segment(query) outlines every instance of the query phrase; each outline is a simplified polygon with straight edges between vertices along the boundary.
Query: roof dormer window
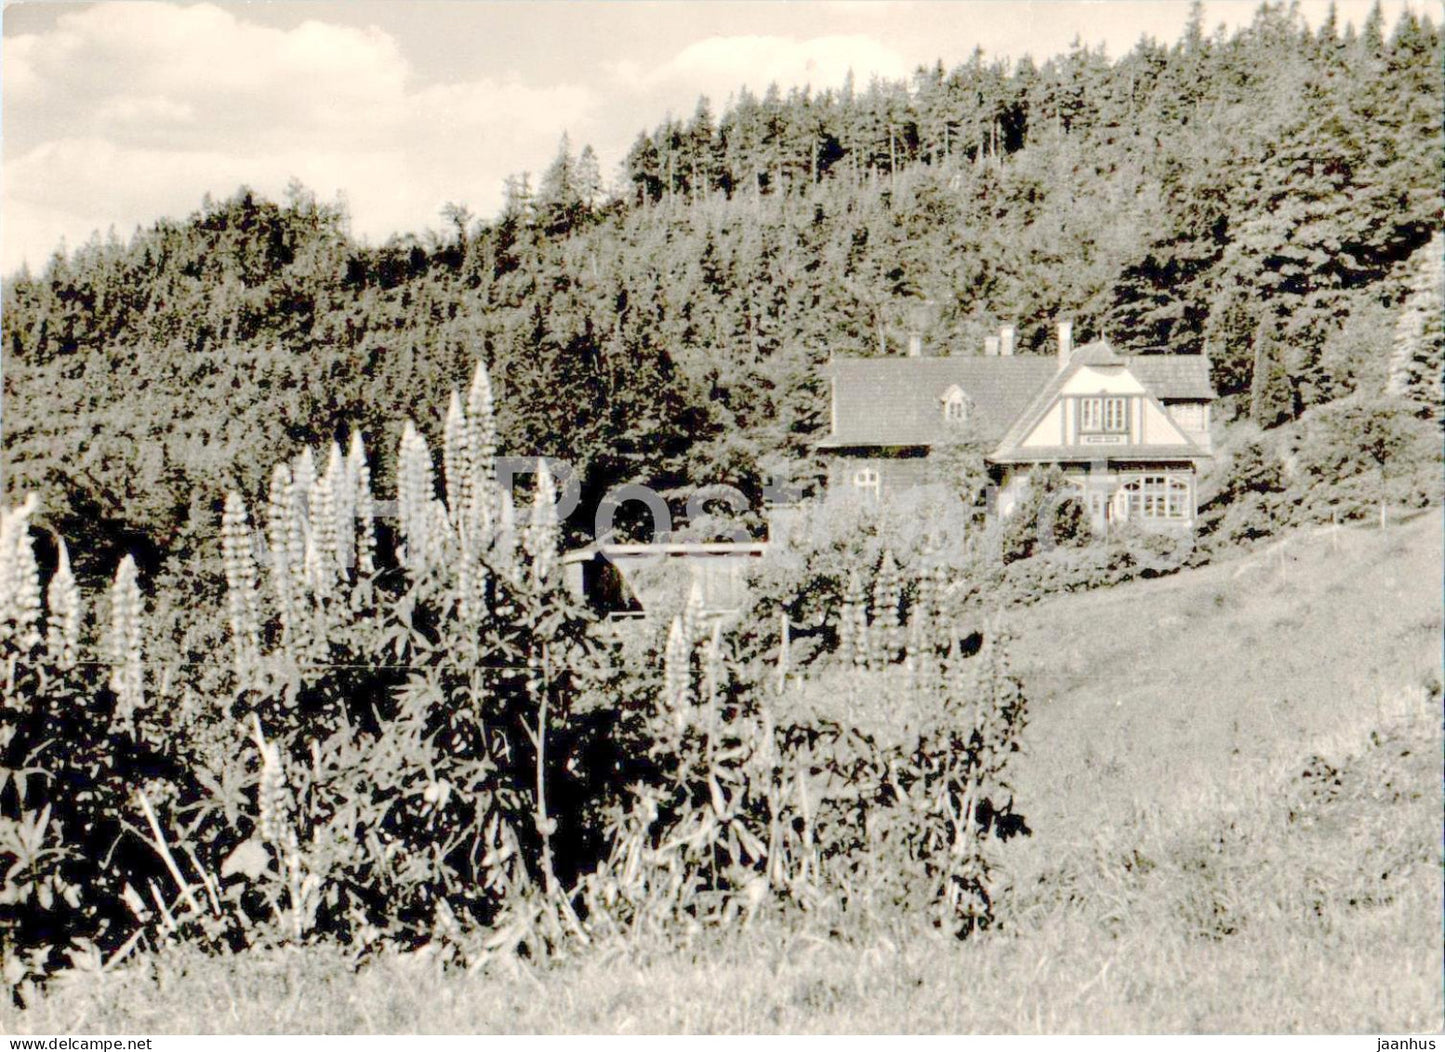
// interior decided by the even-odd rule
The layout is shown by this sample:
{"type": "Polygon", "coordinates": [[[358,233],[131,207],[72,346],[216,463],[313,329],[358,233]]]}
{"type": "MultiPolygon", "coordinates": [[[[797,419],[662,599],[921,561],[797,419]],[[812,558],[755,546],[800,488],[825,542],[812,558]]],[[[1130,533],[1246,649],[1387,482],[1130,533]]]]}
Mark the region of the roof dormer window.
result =
{"type": "Polygon", "coordinates": [[[968,418],[971,407],[969,399],[960,387],[954,385],[942,396],[943,417],[946,423],[957,424],[965,422],[968,418]]]}

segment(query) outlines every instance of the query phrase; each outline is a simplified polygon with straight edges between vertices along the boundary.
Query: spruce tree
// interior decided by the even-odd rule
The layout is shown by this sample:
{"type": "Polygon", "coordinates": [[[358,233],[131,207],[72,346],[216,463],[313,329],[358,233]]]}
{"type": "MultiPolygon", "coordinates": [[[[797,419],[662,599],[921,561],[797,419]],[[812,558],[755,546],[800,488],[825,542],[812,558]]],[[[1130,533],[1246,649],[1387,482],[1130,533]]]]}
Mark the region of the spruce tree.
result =
{"type": "Polygon", "coordinates": [[[875,579],[872,597],[870,634],[871,649],[869,665],[876,670],[885,668],[895,661],[900,643],[900,609],[902,598],[899,568],[891,552],[885,549],[875,579]]]}
{"type": "Polygon", "coordinates": [[[1271,428],[1293,417],[1293,393],[1281,350],[1276,340],[1274,319],[1267,315],[1260,322],[1255,334],[1254,345],[1254,362],[1250,393],[1250,418],[1263,428],[1271,428]]]}

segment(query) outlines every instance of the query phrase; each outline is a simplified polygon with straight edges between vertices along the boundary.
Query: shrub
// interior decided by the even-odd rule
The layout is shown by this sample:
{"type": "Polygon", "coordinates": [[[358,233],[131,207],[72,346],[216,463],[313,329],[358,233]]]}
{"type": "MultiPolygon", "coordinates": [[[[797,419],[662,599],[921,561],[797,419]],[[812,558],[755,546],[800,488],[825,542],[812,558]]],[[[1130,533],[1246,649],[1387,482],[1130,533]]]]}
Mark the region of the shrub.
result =
{"type": "Polygon", "coordinates": [[[1059,469],[1051,468],[1031,470],[1023,497],[1002,525],[1000,540],[1000,555],[1004,565],[1028,558],[1057,546],[1078,547],[1089,543],[1093,536],[1087,510],[1059,469]]]}
{"type": "Polygon", "coordinates": [[[359,439],[274,466],[259,528],[239,491],[226,495],[219,528],[225,610],[184,609],[194,592],[148,600],[134,560],[122,558],[105,609],[88,625],[103,662],[78,660],[87,639],[83,605],[62,544],[44,591],[29,528],[34,501],[5,516],[0,533],[0,656],[4,661],[0,796],[0,946],[5,976],[19,987],[56,966],[66,948],[94,960],[181,938],[219,951],[326,939],[358,951],[432,944],[469,963],[499,952],[541,953],[636,927],[723,923],[770,903],[816,909],[932,906],[940,922],[966,934],[991,917],[992,845],[1008,789],[1003,770],[1024,723],[1024,704],[999,632],[973,657],[960,652],[942,601],[942,570],[907,576],[885,552],[851,588],[856,661],[887,665],[902,656],[936,718],[907,743],[882,743],[839,724],[785,720],[769,707],[774,663],[759,645],[759,610],[727,630],[706,621],[694,596],[654,644],[621,649],[591,630],[590,616],[561,587],[552,477],[539,460],[531,509],[515,510],[493,475],[490,383],[480,367],[465,406],[454,396],[447,414],[440,481],[424,437],[407,422],[398,448],[395,528],[376,529],[367,453],[359,439]],[[224,660],[191,660],[204,647],[224,660]]]}
{"type": "Polygon", "coordinates": [[[832,495],[801,510],[778,536],[772,537],[769,558],[753,568],[750,584],[754,593],[765,606],[786,606],[796,622],[818,623],[831,619],[840,607],[850,571],[866,567],[869,579],[865,586],[871,591],[873,572],[882,565],[886,551],[906,578],[937,565],[961,570],[971,564],[973,542],[978,532],[962,503],[942,487],[924,486],[898,495],[885,503],[864,502],[845,495],[832,495]]]}
{"type": "Polygon", "coordinates": [[[1202,513],[1201,531],[1212,546],[1249,544],[1299,524],[1368,517],[1383,506],[1423,507],[1439,499],[1439,442],[1433,425],[1417,417],[1412,404],[1398,398],[1372,398],[1358,393],[1308,411],[1294,424],[1243,441],[1230,458],[1222,487],[1202,513]]]}
{"type": "Polygon", "coordinates": [[[930,903],[938,924],[962,936],[990,923],[993,913],[995,842],[1017,831],[1004,770],[1025,723],[1025,699],[1007,663],[1007,636],[995,629],[978,655],[964,659],[946,626],[934,642],[945,655],[940,675],[928,685],[930,721],[909,741],[890,744],[828,720],[788,721],[770,704],[764,664],[740,658],[722,629],[678,619],[671,627],[659,702],[643,710],[643,737],[652,743],[645,775],[630,788],[631,802],[614,806],[608,820],[609,856],[581,885],[589,923],[598,930],[668,930],[745,920],[772,901],[792,903],[806,910],[892,911],[930,903]]]}

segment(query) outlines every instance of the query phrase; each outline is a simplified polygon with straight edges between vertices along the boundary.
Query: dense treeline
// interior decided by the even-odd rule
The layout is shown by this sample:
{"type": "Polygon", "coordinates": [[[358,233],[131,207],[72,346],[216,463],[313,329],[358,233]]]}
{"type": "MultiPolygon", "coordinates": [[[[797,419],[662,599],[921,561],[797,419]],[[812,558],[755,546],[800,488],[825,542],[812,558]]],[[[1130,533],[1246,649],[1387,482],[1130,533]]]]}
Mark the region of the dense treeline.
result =
{"type": "MultiPolygon", "coordinates": [[[[895,353],[917,328],[933,352],[975,347],[1004,320],[1018,324],[1023,351],[1046,350],[1054,318],[1070,314],[1081,338],[1103,335],[1122,348],[1207,352],[1228,405],[1270,428],[1346,395],[1378,373],[1420,265],[1405,266],[1441,225],[1441,32],[1414,12],[1387,28],[1377,8],[1360,28],[1327,21],[1312,31],[1293,8],[1267,5],[1240,31],[1207,33],[1198,13],[1173,47],[1144,39],[1118,60],[1081,46],[1043,63],[969,61],[920,69],[910,82],[748,95],[717,116],[708,103],[637,138],[614,191],[605,192],[594,154],[566,143],[542,178],[509,180],[505,208],[489,223],[449,206],[445,231],[368,248],[349,236],[346,213],[297,187],[278,205],[246,191],[123,240],[96,240],[6,284],[4,309],[6,497],[37,488],[62,529],[95,554],[112,545],[193,552],[213,533],[223,492],[260,490],[262,468],[294,444],[326,441],[347,421],[383,451],[396,449],[395,421],[411,416],[438,435],[440,397],[483,356],[495,376],[503,450],[561,455],[581,468],[588,499],[625,480],[673,489],[724,481],[754,493],[765,476],[806,461],[827,409],[818,368],[831,353],[895,353]]],[[[1439,345],[1425,328],[1425,377],[1439,345]]]]}

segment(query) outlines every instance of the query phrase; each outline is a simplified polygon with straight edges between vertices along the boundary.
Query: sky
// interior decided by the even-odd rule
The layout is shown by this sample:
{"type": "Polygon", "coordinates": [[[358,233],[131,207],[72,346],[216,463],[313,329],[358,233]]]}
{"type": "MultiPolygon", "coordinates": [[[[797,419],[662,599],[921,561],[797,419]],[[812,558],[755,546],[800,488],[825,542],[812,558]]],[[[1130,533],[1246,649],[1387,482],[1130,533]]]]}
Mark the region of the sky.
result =
{"type": "MultiPolygon", "coordinates": [[[[920,64],[963,62],[976,46],[989,57],[1046,57],[1065,51],[1076,37],[1117,57],[1146,34],[1168,44],[1178,39],[1189,13],[1185,0],[536,0],[382,2],[375,0],[182,4],[151,2],[64,3],[35,0],[4,5],[0,87],[3,187],[0,191],[0,271],[41,267],[63,240],[71,249],[112,228],[123,238],[163,216],[182,218],[198,208],[204,194],[227,197],[243,184],[278,200],[293,177],[326,201],[344,195],[353,234],[377,245],[393,235],[442,228],[441,208],[453,201],[484,217],[495,215],[508,174],[546,169],[565,132],[575,148],[591,143],[612,179],[632,140],[668,114],[689,117],[703,94],[718,115],[742,84],[761,95],[768,85],[838,87],[850,69],[861,86],[872,77],[905,78],[920,64]]],[[[1249,22],[1257,0],[1207,0],[1208,27],[1249,22]]],[[[1341,20],[1361,23],[1371,0],[1338,0],[1341,20]]],[[[1327,0],[1302,0],[1304,18],[1318,25],[1327,0]]],[[[1387,26],[1410,0],[1386,0],[1387,26]]]]}

